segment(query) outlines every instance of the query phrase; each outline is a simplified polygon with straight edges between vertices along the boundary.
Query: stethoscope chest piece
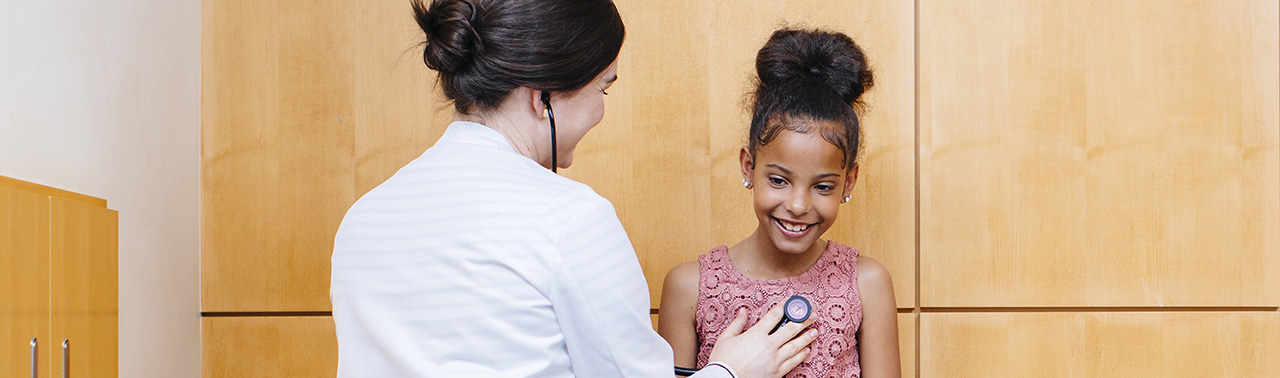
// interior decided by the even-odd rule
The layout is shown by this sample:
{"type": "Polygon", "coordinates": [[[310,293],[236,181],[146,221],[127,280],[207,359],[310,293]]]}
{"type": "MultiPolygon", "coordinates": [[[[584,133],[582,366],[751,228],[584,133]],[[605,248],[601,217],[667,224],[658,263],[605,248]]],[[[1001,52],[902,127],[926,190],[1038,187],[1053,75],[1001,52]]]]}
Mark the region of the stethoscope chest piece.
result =
{"type": "Polygon", "coordinates": [[[806,298],[797,295],[788,298],[784,306],[785,314],[786,319],[791,322],[803,322],[807,320],[811,313],[811,306],[806,298]]]}
{"type": "Polygon", "coordinates": [[[806,321],[812,313],[812,308],[810,302],[805,298],[796,294],[786,300],[784,306],[784,316],[779,322],[769,333],[771,334],[775,332],[782,326],[789,322],[793,322],[798,323],[806,321]]]}

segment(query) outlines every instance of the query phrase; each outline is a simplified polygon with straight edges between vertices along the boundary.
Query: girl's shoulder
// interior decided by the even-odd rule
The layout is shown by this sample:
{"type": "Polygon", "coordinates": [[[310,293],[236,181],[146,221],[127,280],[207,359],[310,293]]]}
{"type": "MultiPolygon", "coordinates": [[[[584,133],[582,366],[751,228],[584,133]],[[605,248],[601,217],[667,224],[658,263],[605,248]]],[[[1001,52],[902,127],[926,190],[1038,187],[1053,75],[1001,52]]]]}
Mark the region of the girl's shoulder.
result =
{"type": "Polygon", "coordinates": [[[876,259],[868,256],[860,256],[857,260],[856,265],[856,269],[858,273],[857,279],[858,285],[864,291],[871,289],[888,289],[891,293],[892,289],[891,277],[889,270],[880,262],[876,259]]]}
{"type": "Polygon", "coordinates": [[[664,287],[679,289],[687,289],[691,288],[696,289],[699,281],[700,273],[700,264],[698,260],[692,260],[680,263],[671,268],[668,272],[664,282],[664,287]]]}
{"type": "Polygon", "coordinates": [[[702,279],[703,271],[720,269],[729,262],[727,255],[727,246],[721,245],[699,255],[697,259],[679,263],[670,269],[664,279],[664,293],[668,290],[685,293],[693,293],[696,299],[697,290],[702,279]]]}

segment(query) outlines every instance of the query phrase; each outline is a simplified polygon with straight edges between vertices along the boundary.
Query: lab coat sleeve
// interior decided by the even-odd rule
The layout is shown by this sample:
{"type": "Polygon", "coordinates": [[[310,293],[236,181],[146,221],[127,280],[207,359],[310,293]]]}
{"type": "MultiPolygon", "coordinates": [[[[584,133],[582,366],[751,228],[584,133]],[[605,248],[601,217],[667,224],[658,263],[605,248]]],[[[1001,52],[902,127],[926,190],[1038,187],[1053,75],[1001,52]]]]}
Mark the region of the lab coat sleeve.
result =
{"type": "MultiPolygon", "coordinates": [[[[647,284],[633,247],[610,203],[602,197],[582,208],[565,227],[557,243],[558,255],[554,263],[555,270],[553,288],[549,296],[562,332],[575,377],[674,377],[673,353],[668,343],[654,330],[649,310],[650,302],[647,284]]],[[[694,374],[694,378],[731,378],[735,375],[730,368],[713,367],[694,374]]]]}
{"type": "Polygon", "coordinates": [[[554,263],[554,281],[549,296],[562,332],[575,376],[581,377],[673,377],[673,360],[671,347],[653,330],[649,309],[650,303],[647,285],[634,250],[611,204],[602,198],[597,197],[579,211],[565,227],[556,244],[558,255],[554,263]]]}

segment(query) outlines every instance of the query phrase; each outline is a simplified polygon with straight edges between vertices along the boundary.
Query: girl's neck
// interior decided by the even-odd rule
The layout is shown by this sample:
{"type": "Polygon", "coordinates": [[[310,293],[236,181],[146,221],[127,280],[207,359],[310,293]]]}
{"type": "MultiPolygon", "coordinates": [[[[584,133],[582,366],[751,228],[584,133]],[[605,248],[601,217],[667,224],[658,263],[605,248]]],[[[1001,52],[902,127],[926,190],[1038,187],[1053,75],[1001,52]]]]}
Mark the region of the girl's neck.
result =
{"type": "Polygon", "coordinates": [[[803,253],[796,254],[783,252],[777,249],[770,239],[757,230],[750,236],[730,248],[731,260],[739,271],[751,278],[765,280],[772,280],[799,276],[809,269],[821,256],[827,248],[828,241],[819,239],[803,253]]]}

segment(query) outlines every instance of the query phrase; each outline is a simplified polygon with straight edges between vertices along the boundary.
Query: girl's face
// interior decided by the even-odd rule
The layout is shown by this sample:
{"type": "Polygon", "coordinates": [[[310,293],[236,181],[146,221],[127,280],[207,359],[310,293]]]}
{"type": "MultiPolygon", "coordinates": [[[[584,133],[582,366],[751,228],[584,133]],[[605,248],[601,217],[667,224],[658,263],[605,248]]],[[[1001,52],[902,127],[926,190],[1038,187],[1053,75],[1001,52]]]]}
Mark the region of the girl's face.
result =
{"type": "Polygon", "coordinates": [[[557,164],[559,168],[567,168],[572,164],[573,156],[576,147],[588,131],[600,122],[604,115],[604,99],[605,92],[617,79],[617,64],[616,60],[584,87],[577,91],[561,96],[552,95],[551,106],[556,123],[557,133],[557,164]]]}
{"type": "Polygon", "coordinates": [[[857,165],[848,168],[842,167],[844,156],[839,148],[827,141],[816,131],[826,127],[842,127],[830,121],[813,121],[823,123],[812,128],[813,132],[801,133],[788,129],[780,130],[775,138],[767,144],[758,147],[754,156],[744,147],[741,154],[743,174],[753,187],[754,208],[758,221],[757,234],[769,240],[778,252],[800,254],[820,248],[816,242],[835,222],[840,204],[851,191],[857,176],[857,165]]]}

